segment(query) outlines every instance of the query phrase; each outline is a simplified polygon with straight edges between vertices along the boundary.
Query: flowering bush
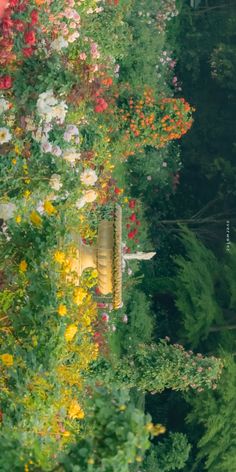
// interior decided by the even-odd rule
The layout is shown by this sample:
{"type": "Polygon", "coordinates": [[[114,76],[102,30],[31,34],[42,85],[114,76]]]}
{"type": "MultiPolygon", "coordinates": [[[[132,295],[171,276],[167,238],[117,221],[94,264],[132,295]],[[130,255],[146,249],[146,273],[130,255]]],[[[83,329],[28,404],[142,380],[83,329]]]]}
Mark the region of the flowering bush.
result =
{"type": "Polygon", "coordinates": [[[183,98],[179,99],[171,98],[163,98],[157,103],[154,97],[154,92],[150,89],[146,89],[142,97],[129,97],[126,101],[122,103],[121,110],[121,117],[124,130],[124,138],[128,145],[133,145],[133,149],[127,154],[133,154],[135,149],[142,149],[143,146],[152,146],[158,148],[165,146],[169,141],[181,138],[190,128],[192,124],[192,113],[194,110],[183,98]]]}

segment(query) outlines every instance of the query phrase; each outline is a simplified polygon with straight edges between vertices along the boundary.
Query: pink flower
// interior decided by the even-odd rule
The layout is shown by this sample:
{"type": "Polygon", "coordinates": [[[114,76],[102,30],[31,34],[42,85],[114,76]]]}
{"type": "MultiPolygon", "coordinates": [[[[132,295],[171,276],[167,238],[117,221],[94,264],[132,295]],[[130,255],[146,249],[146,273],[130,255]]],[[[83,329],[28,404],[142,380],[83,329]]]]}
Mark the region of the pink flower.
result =
{"type": "Polygon", "coordinates": [[[80,54],[79,57],[81,60],[86,60],[87,57],[86,52],[85,54],[84,52],[80,54]]]}
{"type": "Polygon", "coordinates": [[[102,313],[101,319],[103,320],[101,321],[108,322],[109,320],[109,315],[106,313],[102,313]]]}

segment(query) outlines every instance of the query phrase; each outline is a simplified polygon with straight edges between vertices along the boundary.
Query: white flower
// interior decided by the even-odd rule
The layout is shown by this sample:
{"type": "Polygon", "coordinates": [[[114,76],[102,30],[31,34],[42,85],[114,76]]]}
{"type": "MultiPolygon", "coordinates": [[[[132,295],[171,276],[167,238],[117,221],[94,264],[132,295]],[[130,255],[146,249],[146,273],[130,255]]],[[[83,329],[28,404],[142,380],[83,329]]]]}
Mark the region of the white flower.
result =
{"type": "Polygon", "coordinates": [[[52,112],[52,117],[56,119],[60,124],[63,124],[65,120],[66,115],[68,107],[64,101],[61,101],[61,102],[54,106],[52,109],[51,114],[52,112]]]}
{"type": "Polygon", "coordinates": [[[92,190],[88,190],[83,193],[83,197],[82,197],[85,201],[87,203],[91,203],[95,201],[97,197],[97,192],[91,189],[92,190]]]}
{"type": "Polygon", "coordinates": [[[62,37],[64,36],[59,36],[58,38],[54,40],[51,44],[51,49],[58,51],[60,51],[64,48],[67,48],[68,46],[68,41],[67,41],[62,37]]]}
{"type": "Polygon", "coordinates": [[[5,112],[5,111],[9,109],[9,102],[8,102],[3,98],[1,98],[0,101],[0,115],[5,112]]]}
{"type": "Polygon", "coordinates": [[[86,191],[85,191],[82,196],[76,203],[75,205],[77,209],[80,209],[84,207],[87,203],[91,203],[95,201],[97,197],[97,192],[91,189],[86,191]]]}
{"type": "Polygon", "coordinates": [[[81,182],[86,186],[93,185],[95,184],[98,178],[94,170],[90,169],[87,169],[83,171],[80,177],[81,182]]]}
{"type": "Polygon", "coordinates": [[[54,96],[53,94],[53,90],[50,90],[46,92],[40,94],[36,104],[37,106],[38,113],[43,117],[48,114],[51,113],[51,108],[58,103],[58,102],[54,96]]]}
{"type": "Polygon", "coordinates": [[[62,155],[62,151],[60,147],[58,145],[54,145],[52,148],[52,149],[51,153],[55,156],[58,157],[62,155]]]}
{"type": "MultiPolygon", "coordinates": [[[[63,136],[63,137],[65,141],[69,141],[73,138],[71,137],[77,136],[79,135],[79,131],[77,127],[74,125],[67,125],[65,132],[63,136]]],[[[79,141],[79,137],[77,140],[77,144],[79,141]]]]}
{"type": "Polygon", "coordinates": [[[40,200],[38,203],[37,207],[36,208],[37,212],[41,215],[45,214],[44,213],[44,205],[42,201],[40,200]]]}
{"type": "Polygon", "coordinates": [[[0,145],[8,142],[12,139],[12,135],[11,134],[7,128],[0,128],[0,145]]]}
{"type": "Polygon", "coordinates": [[[67,38],[69,43],[73,43],[80,35],[81,34],[77,31],[75,31],[75,32],[68,36],[68,38],[67,38]]]}
{"type": "Polygon", "coordinates": [[[86,203],[85,199],[82,197],[75,203],[75,205],[78,210],[84,207],[86,203]]]}
{"type": "Polygon", "coordinates": [[[58,102],[58,100],[54,97],[53,93],[53,89],[43,93],[39,95],[39,97],[37,101],[37,109],[38,113],[41,117],[46,123],[50,123],[53,119],[55,119],[60,123],[62,124],[64,122],[68,107],[64,101],[58,102]]]}
{"type": "Polygon", "coordinates": [[[60,175],[57,174],[53,174],[50,179],[49,183],[50,187],[54,190],[59,191],[63,185],[61,182],[61,178],[60,175]]]}
{"type": "Polygon", "coordinates": [[[13,217],[13,215],[16,210],[16,205],[12,203],[8,202],[10,203],[0,203],[0,218],[4,220],[7,220],[13,217]]]}
{"type": "Polygon", "coordinates": [[[64,151],[63,155],[63,159],[65,160],[73,166],[74,166],[75,162],[80,159],[81,154],[77,152],[75,148],[71,148],[64,151]]]}

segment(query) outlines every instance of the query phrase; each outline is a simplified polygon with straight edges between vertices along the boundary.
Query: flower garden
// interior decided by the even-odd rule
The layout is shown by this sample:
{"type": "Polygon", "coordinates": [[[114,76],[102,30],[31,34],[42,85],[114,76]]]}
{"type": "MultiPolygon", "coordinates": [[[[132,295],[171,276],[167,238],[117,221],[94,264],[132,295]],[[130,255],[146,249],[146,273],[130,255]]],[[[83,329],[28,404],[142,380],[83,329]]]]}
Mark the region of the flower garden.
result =
{"type": "MultiPolygon", "coordinates": [[[[167,429],[160,422],[155,422],[134,400],[135,395],[167,389],[179,391],[215,389],[222,369],[222,361],[214,356],[197,355],[166,339],[150,344],[138,341],[127,354],[117,354],[117,333],[129,330],[129,320],[122,305],[114,310],[111,294],[102,294],[99,288],[99,274],[96,267],[87,268],[78,277],[77,262],[79,255],[75,234],[89,247],[97,243],[99,221],[113,218],[115,205],[123,208],[122,249],[124,254],[148,248],[142,199],[134,199],[125,180],[127,161],[145,158],[145,149],[159,150],[160,156],[191,129],[195,110],[180,94],[174,70],[175,58],[166,59],[164,36],[169,23],[178,13],[175,1],[156,1],[156,14],[149,13],[150,4],[133,0],[9,0],[1,7],[0,28],[0,218],[1,223],[0,252],[0,471],[79,471],[124,472],[141,470],[143,460],[153,441],[161,441],[167,429]],[[129,59],[129,52],[136,40],[134,19],[152,29],[162,45],[159,52],[161,76],[153,69],[156,78],[144,81],[142,75],[131,80],[125,64],[129,59]]],[[[123,268],[123,296],[125,304],[132,274],[140,269],[136,262],[123,268]]],[[[178,155],[176,151],[172,164],[175,177],[173,185],[178,185],[178,155]]]]}

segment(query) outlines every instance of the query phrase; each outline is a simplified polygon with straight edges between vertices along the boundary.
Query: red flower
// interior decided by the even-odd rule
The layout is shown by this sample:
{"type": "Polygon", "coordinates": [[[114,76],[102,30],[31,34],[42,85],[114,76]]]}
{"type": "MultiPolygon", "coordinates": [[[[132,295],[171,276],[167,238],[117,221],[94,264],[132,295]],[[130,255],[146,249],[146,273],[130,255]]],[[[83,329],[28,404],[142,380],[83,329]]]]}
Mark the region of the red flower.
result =
{"type": "Polygon", "coordinates": [[[105,308],[107,306],[106,303],[100,302],[98,302],[97,305],[98,308],[105,308]]]}
{"type": "Polygon", "coordinates": [[[8,89],[12,87],[12,78],[9,76],[4,76],[0,78],[0,89],[8,89]]]}
{"type": "Polygon", "coordinates": [[[136,220],[136,214],[134,213],[133,212],[129,218],[132,222],[135,222],[136,220]]]}
{"type": "Polygon", "coordinates": [[[122,191],[120,188],[116,187],[115,188],[114,190],[115,194],[119,195],[122,191]]]}
{"type": "Polygon", "coordinates": [[[38,21],[38,12],[37,10],[33,10],[31,13],[31,25],[35,25],[38,21]]]}
{"type": "Polygon", "coordinates": [[[131,225],[129,224],[126,225],[127,229],[129,229],[131,225]]]}
{"type": "Polygon", "coordinates": [[[25,27],[25,25],[23,21],[17,19],[15,20],[14,21],[14,27],[17,31],[22,32],[24,31],[25,27]]]}
{"type": "Polygon", "coordinates": [[[13,26],[13,22],[11,18],[9,17],[11,16],[4,16],[4,17],[2,21],[2,28],[5,33],[9,32],[10,28],[11,30],[13,26]]]}
{"type": "Polygon", "coordinates": [[[137,220],[136,223],[136,225],[140,226],[141,224],[140,220],[137,220]]]}
{"type": "Polygon", "coordinates": [[[136,204],[136,201],[132,199],[132,200],[129,201],[129,208],[134,209],[136,204]]]}
{"type": "Polygon", "coordinates": [[[9,0],[8,3],[10,7],[15,8],[13,7],[17,6],[18,2],[18,0],[9,0]]]}
{"type": "Polygon", "coordinates": [[[131,231],[128,233],[128,237],[129,239],[133,239],[135,236],[135,232],[133,231],[135,230],[131,231]]]}
{"type": "Polygon", "coordinates": [[[95,293],[98,295],[101,294],[99,287],[96,287],[95,289],[95,293]]]}
{"type": "Polygon", "coordinates": [[[101,99],[100,97],[96,99],[96,101],[97,105],[96,105],[94,110],[95,110],[96,113],[101,113],[107,109],[108,105],[106,101],[102,98],[101,99]]]}
{"type": "Polygon", "coordinates": [[[34,45],[36,41],[36,39],[35,32],[32,30],[28,31],[27,31],[24,36],[25,41],[27,45],[34,45]]]}
{"type": "Polygon", "coordinates": [[[27,58],[32,56],[33,52],[34,52],[32,47],[28,47],[30,48],[24,48],[23,47],[22,52],[24,56],[25,57],[27,58]]]}

